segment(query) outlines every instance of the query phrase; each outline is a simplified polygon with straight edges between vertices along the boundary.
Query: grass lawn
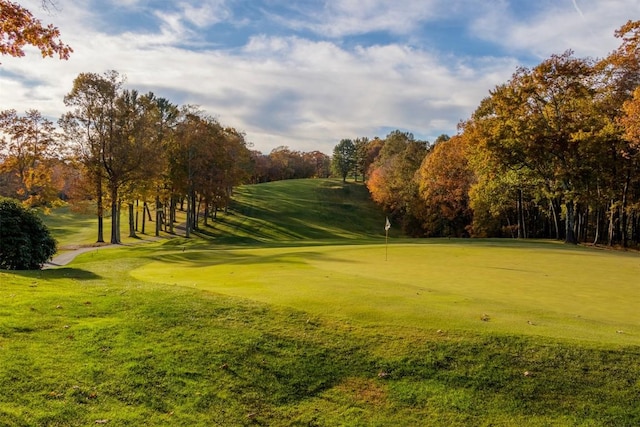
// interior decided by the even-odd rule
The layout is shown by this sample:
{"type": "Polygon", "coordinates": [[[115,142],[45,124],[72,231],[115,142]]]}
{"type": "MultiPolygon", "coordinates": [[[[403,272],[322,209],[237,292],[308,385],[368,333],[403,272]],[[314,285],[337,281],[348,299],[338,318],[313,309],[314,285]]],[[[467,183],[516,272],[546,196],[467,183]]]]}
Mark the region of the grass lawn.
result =
{"type": "Polygon", "coordinates": [[[428,330],[465,330],[481,333],[529,335],[619,345],[640,344],[640,327],[637,316],[640,289],[637,281],[640,276],[640,257],[635,254],[571,247],[552,242],[480,241],[468,240],[429,240],[419,243],[391,244],[386,262],[384,241],[374,245],[236,249],[232,250],[192,249],[154,256],[153,261],[130,272],[136,279],[190,287],[296,309],[319,315],[329,315],[373,324],[417,327],[428,330]]]}
{"type": "MultiPolygon", "coordinates": [[[[568,246],[557,243],[504,240],[404,240],[392,237],[386,262],[383,232],[384,219],[363,196],[361,185],[342,186],[335,180],[308,180],[240,188],[233,210],[190,240],[178,238],[82,254],[67,267],[31,272],[0,272],[0,426],[164,425],[179,426],[445,426],[640,426],[640,327],[638,316],[640,258],[638,254],[568,246]],[[341,212],[354,212],[340,220],[341,212]]],[[[65,237],[81,240],[82,226],[65,237]]],[[[63,219],[57,232],[66,232],[63,219]]]]}

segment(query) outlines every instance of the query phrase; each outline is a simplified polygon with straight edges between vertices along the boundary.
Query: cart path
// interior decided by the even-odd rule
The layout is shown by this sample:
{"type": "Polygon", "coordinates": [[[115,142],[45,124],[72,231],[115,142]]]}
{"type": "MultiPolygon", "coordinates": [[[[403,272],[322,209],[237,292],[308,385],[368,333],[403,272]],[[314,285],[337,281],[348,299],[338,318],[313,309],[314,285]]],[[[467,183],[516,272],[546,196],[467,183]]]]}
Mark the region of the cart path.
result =
{"type": "Polygon", "coordinates": [[[56,255],[42,266],[42,269],[46,269],[59,267],[64,266],[71,262],[79,255],[84,253],[101,249],[106,248],[110,248],[117,247],[123,245],[109,244],[98,246],[82,247],[64,252],[56,255]]]}
{"type": "Polygon", "coordinates": [[[79,255],[88,252],[104,249],[108,249],[120,247],[128,247],[141,244],[154,242],[163,239],[163,237],[153,237],[153,238],[122,244],[110,244],[112,243],[96,244],[93,246],[88,246],[78,247],[70,250],[66,250],[63,252],[56,255],[42,266],[42,269],[47,269],[65,266],[75,259],[79,255]]]}

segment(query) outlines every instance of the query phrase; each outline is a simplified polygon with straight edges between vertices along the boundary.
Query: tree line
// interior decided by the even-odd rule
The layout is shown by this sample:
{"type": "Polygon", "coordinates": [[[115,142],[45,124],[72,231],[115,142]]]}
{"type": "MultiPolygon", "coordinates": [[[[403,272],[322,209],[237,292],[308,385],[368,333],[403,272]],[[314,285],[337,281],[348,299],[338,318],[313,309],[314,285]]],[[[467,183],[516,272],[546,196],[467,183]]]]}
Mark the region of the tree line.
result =
{"type": "Polygon", "coordinates": [[[562,239],[568,243],[587,242],[626,246],[640,245],[640,21],[629,21],[614,34],[622,41],[619,47],[604,59],[576,58],[571,51],[552,56],[533,68],[519,67],[510,80],[494,88],[469,118],[459,124],[458,132],[454,137],[441,136],[433,143],[415,140],[410,133],[393,132],[376,145],[377,155],[373,161],[365,161],[361,153],[367,150],[350,140],[343,140],[334,149],[334,167],[344,179],[350,174],[364,174],[358,165],[367,165],[367,185],[372,196],[408,234],[418,236],[489,236],[562,239]]]}
{"type": "Polygon", "coordinates": [[[179,106],[150,92],[143,94],[134,89],[125,88],[125,77],[113,70],[102,74],[82,73],[75,78],[71,91],[63,98],[68,110],[58,121],[58,126],[35,109],[20,114],[15,110],[0,111],[0,195],[19,199],[25,206],[49,208],[67,200],[73,203],[88,201],[95,207],[98,222],[97,241],[104,242],[104,218],[111,218],[110,243],[119,243],[121,239],[120,213],[124,206],[128,212],[128,235],[134,237],[139,228],[138,215],[142,210],[142,233],[146,232],[146,221],[155,221],[155,235],[163,231],[173,233],[177,209],[186,211],[186,235],[197,229],[200,219],[214,218],[217,211],[228,206],[234,187],[243,183],[258,182],[295,178],[324,177],[329,175],[329,157],[319,152],[303,153],[281,146],[266,155],[251,149],[241,131],[224,125],[197,107],[189,105],[179,106]]]}

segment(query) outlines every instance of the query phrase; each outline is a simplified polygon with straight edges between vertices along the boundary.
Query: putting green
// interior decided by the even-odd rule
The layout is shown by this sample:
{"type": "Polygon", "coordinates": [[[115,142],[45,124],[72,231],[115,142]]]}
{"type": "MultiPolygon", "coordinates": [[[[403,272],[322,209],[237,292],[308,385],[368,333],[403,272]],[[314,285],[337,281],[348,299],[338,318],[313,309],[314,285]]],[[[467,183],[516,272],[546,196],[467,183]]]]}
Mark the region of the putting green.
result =
{"type": "Polygon", "coordinates": [[[301,309],[312,315],[329,315],[377,326],[388,324],[436,330],[469,330],[490,333],[533,335],[619,345],[640,345],[640,326],[638,312],[640,297],[640,257],[636,254],[567,246],[551,242],[485,241],[460,240],[428,240],[415,243],[391,244],[385,261],[385,244],[376,245],[176,251],[155,257],[153,261],[131,272],[137,279],[191,287],[301,309]]]}

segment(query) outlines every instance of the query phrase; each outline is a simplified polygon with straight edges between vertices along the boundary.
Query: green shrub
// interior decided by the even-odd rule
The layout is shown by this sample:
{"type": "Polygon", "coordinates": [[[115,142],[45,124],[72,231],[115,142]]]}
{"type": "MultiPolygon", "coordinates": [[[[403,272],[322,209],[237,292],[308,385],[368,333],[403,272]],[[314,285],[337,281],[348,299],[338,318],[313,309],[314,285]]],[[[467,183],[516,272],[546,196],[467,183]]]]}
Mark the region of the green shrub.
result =
{"type": "Polygon", "coordinates": [[[25,208],[16,200],[5,198],[0,198],[0,269],[9,270],[19,270],[40,269],[43,264],[56,253],[56,242],[40,218],[32,211],[25,208]]]}

